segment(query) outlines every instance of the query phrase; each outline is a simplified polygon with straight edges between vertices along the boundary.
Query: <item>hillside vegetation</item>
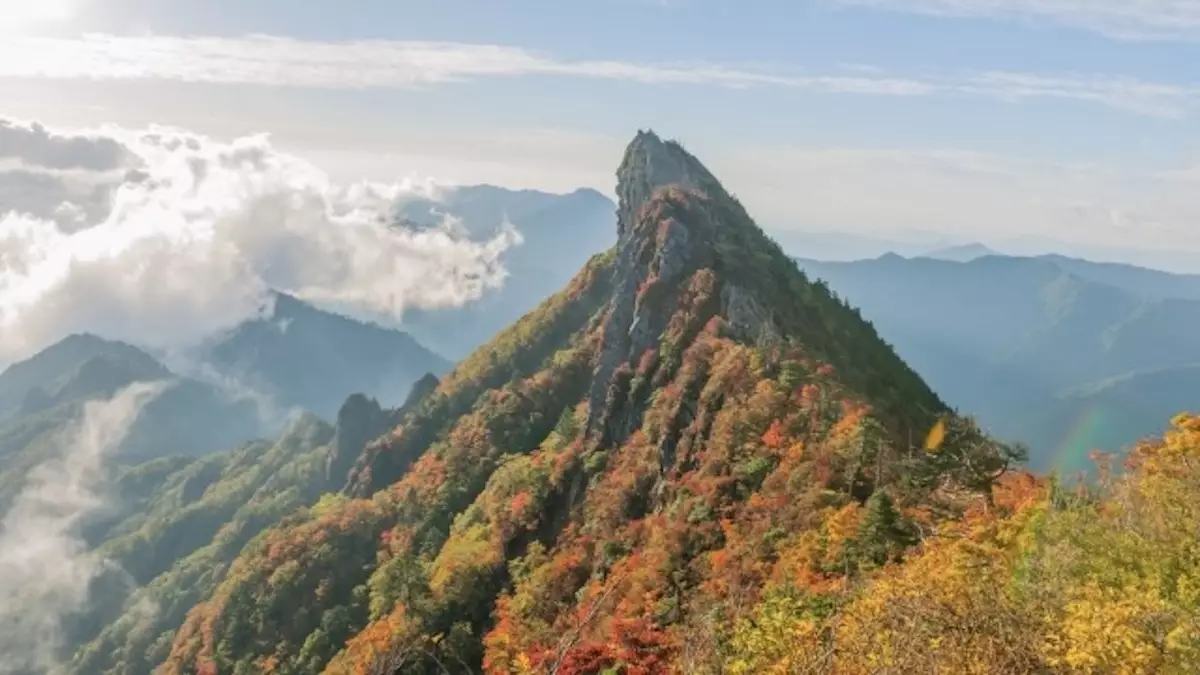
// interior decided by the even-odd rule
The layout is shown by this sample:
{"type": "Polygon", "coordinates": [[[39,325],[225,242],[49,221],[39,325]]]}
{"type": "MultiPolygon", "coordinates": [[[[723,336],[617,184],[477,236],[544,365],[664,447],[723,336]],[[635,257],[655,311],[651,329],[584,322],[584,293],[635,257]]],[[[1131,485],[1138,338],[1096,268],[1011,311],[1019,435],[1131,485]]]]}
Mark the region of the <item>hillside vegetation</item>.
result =
{"type": "Polygon", "coordinates": [[[1067,487],[1020,470],[1024,448],[998,442],[944,404],[848,304],[801,272],[700,162],[678,144],[641,131],[629,146],[618,171],[618,244],[594,258],[561,290],[473,353],[441,380],[423,377],[402,407],[386,411],[365,397],[350,397],[332,427],[312,417],[296,418],[281,438],[206,457],[156,460],[121,473],[130,510],[90,524],[96,549],[125,569],[138,591],[114,577],[96,584],[94,609],[74,623],[70,672],[80,675],[522,674],[979,673],[1193,673],[1200,667],[1200,537],[1200,420],[1181,415],[1165,438],[1141,444],[1124,471],[1084,487],[1067,487]]]}
{"type": "Polygon", "coordinates": [[[663,672],[671,664],[700,664],[723,658],[718,637],[748,615],[774,577],[796,574],[820,587],[885,564],[912,543],[918,529],[908,518],[942,518],[960,510],[958,494],[985,491],[1020,452],[988,441],[969,420],[956,418],[851,309],[805,278],[698,162],[679,146],[642,133],[631,145],[619,172],[619,244],[595,259],[563,290],[463,362],[391,433],[370,445],[357,463],[344,496],[323,498],[307,515],[271,529],[248,545],[211,597],[193,609],[174,641],[163,672],[450,672],[485,669],[490,672],[663,672]],[[938,453],[919,450],[931,427],[942,431],[938,453]]]}

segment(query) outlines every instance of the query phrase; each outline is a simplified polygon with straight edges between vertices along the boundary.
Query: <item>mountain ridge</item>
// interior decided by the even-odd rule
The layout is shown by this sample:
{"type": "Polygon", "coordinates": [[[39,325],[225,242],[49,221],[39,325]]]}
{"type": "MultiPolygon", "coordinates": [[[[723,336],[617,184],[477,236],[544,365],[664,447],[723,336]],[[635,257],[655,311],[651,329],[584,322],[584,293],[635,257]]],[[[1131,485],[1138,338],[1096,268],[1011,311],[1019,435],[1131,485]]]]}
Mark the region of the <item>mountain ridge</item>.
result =
{"type": "MultiPolygon", "coordinates": [[[[987,441],[969,420],[956,418],[854,311],[803,275],[694,156],[647,131],[637,134],[618,169],[618,246],[594,257],[567,286],[465,359],[439,383],[413,400],[396,427],[366,447],[342,492],[251,541],[208,600],[196,606],[174,638],[163,673],[263,671],[332,673],[436,671],[441,662],[496,674],[520,667],[536,672],[595,672],[620,665],[655,672],[681,653],[681,635],[710,610],[737,611],[734,597],[768,583],[759,573],[723,570],[744,557],[786,566],[797,535],[821,531],[812,514],[841,509],[849,514],[932,498],[940,509],[955,508],[955,495],[987,489],[1019,453],[987,441]],[[936,453],[916,450],[931,428],[939,429],[936,453]]],[[[828,572],[881,564],[908,542],[906,531],[884,528],[828,572]]]]}

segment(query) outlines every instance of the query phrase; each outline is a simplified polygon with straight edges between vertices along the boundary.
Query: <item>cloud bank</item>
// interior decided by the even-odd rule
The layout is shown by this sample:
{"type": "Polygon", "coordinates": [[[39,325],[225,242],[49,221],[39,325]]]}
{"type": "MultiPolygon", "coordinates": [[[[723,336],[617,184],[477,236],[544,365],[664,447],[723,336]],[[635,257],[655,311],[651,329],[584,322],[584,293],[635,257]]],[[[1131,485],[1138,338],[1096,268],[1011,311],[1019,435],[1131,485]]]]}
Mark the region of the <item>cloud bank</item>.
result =
{"type": "Polygon", "coordinates": [[[31,470],[26,485],[0,524],[0,672],[52,672],[65,617],[85,607],[90,583],[104,570],[106,562],[91,553],[77,531],[83,520],[103,507],[104,497],[100,490],[102,460],[124,440],[144,406],[164,389],[163,383],[134,383],[109,399],[87,403],[79,420],[64,430],[58,444],[59,454],[31,470]]]}
{"type": "Polygon", "coordinates": [[[268,310],[269,290],[280,290],[309,300],[335,303],[361,312],[398,319],[408,307],[433,308],[463,304],[504,281],[499,255],[520,238],[510,229],[487,241],[470,241],[444,228],[408,230],[391,223],[391,209],[407,196],[429,194],[431,186],[413,183],[336,185],[312,163],[275,150],[265,135],[224,142],[176,129],[160,128],[138,131],[109,128],[85,134],[55,134],[37,125],[0,124],[0,365],[22,357],[73,332],[88,331],[138,344],[166,348],[185,346],[268,310]]]}
{"type": "Polygon", "coordinates": [[[834,4],[938,16],[1041,21],[1095,32],[1114,38],[1128,40],[1172,40],[1193,41],[1200,40],[1200,3],[1193,0],[831,0],[834,4]]]}
{"type": "MultiPolygon", "coordinates": [[[[263,35],[231,37],[125,36],[92,34],[77,38],[17,38],[0,42],[0,77],[134,81],[174,81],[192,83],[347,89],[425,86],[501,77],[554,76],[629,81],[652,85],[681,84],[739,88],[758,87],[794,89],[828,93],[910,97],[934,95],[1008,101],[1031,99],[1071,100],[1164,117],[1181,117],[1200,108],[1200,84],[1155,82],[1100,75],[1059,75],[1009,72],[987,72],[928,75],[890,76],[878,69],[816,74],[781,68],[751,69],[708,63],[646,63],[615,60],[565,60],[511,46],[446,42],[379,40],[327,42],[263,35]]],[[[1000,0],[836,0],[840,3],[931,12],[942,6],[1000,6],[1000,0]]],[[[1102,0],[1101,5],[1113,7],[1118,0],[1102,0]]],[[[1022,0],[1025,5],[1035,6],[1035,0],[1022,0]]]]}
{"type": "Polygon", "coordinates": [[[124,145],[114,139],[101,136],[64,135],[51,132],[40,124],[22,125],[10,120],[0,119],[0,157],[33,166],[48,169],[80,169],[94,171],[108,171],[133,166],[137,159],[124,145]]]}

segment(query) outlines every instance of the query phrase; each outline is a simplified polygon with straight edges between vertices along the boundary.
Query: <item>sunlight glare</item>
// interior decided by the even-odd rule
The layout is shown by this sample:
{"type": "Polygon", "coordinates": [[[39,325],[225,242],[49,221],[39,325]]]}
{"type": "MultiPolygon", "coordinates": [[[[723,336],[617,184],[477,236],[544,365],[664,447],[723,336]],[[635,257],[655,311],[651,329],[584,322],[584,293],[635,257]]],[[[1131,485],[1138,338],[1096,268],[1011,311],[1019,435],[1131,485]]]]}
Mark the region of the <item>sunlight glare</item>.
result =
{"type": "Polygon", "coordinates": [[[74,0],[0,0],[0,34],[8,35],[21,34],[45,23],[65,21],[73,16],[74,0]]]}

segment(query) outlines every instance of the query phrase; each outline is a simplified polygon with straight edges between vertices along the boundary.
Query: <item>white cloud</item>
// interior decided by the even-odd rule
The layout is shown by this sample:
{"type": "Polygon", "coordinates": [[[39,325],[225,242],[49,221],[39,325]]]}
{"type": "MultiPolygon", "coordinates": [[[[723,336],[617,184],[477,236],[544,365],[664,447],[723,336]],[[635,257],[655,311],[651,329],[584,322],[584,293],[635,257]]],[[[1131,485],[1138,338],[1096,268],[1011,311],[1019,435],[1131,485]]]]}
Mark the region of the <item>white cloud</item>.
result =
{"type": "Polygon", "coordinates": [[[23,0],[0,0],[0,35],[20,33],[41,25],[66,21],[76,14],[80,0],[40,0],[36,2],[27,2],[23,0]]]}
{"type": "Polygon", "coordinates": [[[55,133],[36,123],[25,125],[9,120],[0,119],[0,158],[16,161],[26,165],[51,169],[82,169],[92,171],[103,171],[131,168],[137,164],[137,158],[116,140],[102,136],[66,135],[55,133]]]}
{"type": "Polygon", "coordinates": [[[86,403],[80,418],[63,432],[57,443],[57,454],[36,467],[27,476],[26,483],[0,525],[0,672],[52,672],[61,638],[64,618],[85,608],[90,583],[105,570],[106,561],[89,551],[78,530],[86,518],[104,507],[102,468],[105,456],[121,444],[146,404],[164,389],[162,383],[134,383],[109,399],[86,403]]]}
{"type": "Polygon", "coordinates": [[[1196,87],[1140,81],[1132,78],[1081,76],[1051,76],[997,71],[984,73],[961,85],[962,92],[1011,101],[1038,98],[1061,99],[1093,103],[1137,113],[1170,118],[1183,117],[1200,106],[1200,88],[1196,87]]]}
{"type": "Polygon", "coordinates": [[[0,77],[131,81],[158,80],[212,84],[238,84],[339,89],[426,86],[490,77],[557,76],[630,81],[648,84],[686,84],[737,88],[768,87],[831,93],[889,96],[964,96],[1003,100],[1038,98],[1073,100],[1161,116],[1182,116],[1200,106],[1200,85],[1159,83],[1113,77],[1008,73],[974,73],[892,76],[864,64],[832,74],[814,74],[779,68],[751,69],[704,63],[658,64],[610,60],[575,61],[558,59],[511,46],[441,42],[367,40],[334,43],[261,35],[233,38],[154,36],[143,37],[94,34],[75,39],[25,38],[0,42],[0,77]]]}
{"type": "Polygon", "coordinates": [[[0,216],[11,211],[17,211],[31,215],[40,219],[53,221],[66,231],[72,231],[89,223],[97,222],[107,216],[111,203],[111,179],[80,172],[55,172],[14,168],[0,171],[0,216]]]}
{"type": "Polygon", "coordinates": [[[1041,21],[1100,33],[1113,38],[1131,40],[1200,40],[1200,3],[1196,0],[828,0],[836,4],[938,16],[961,17],[975,17],[1041,21]]]}
{"type": "MultiPolygon", "coordinates": [[[[45,211],[61,207],[52,199],[34,216],[29,208],[0,215],[0,364],[23,356],[72,332],[88,331],[153,347],[173,347],[187,344],[264,312],[268,289],[278,289],[308,299],[335,302],[363,311],[398,318],[406,307],[435,307],[462,304],[504,280],[498,254],[518,240],[511,231],[484,242],[470,242],[441,229],[410,231],[388,225],[384,220],[397,199],[428,189],[422,184],[361,184],[339,187],[308,161],[276,151],[264,135],[223,142],[166,127],[137,132],[113,128],[72,139],[90,138],[90,143],[76,143],[68,157],[90,157],[97,144],[120,143],[141,168],[107,176],[102,190],[111,202],[102,219],[67,227],[46,218],[45,211]]],[[[64,214],[86,219],[88,209],[65,207],[64,214]]],[[[43,135],[35,127],[7,126],[35,136],[43,135]]],[[[45,190],[47,198],[63,193],[45,190]]]]}
{"type": "Polygon", "coordinates": [[[557,75],[634,81],[649,84],[708,84],[733,87],[764,85],[823,90],[900,95],[927,94],[931,84],[900,78],[836,76],[796,76],[751,71],[706,64],[644,64],[612,60],[564,61],[542,56],[518,47],[444,42],[368,40],[345,42],[320,42],[257,34],[240,38],[155,36],[143,37],[91,34],[78,39],[26,38],[11,40],[0,46],[0,76],[124,80],[156,79],[218,84],[246,84],[332,88],[404,87],[465,81],[472,78],[557,75]]]}

